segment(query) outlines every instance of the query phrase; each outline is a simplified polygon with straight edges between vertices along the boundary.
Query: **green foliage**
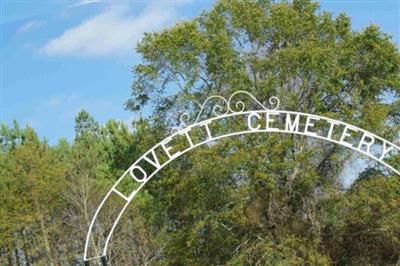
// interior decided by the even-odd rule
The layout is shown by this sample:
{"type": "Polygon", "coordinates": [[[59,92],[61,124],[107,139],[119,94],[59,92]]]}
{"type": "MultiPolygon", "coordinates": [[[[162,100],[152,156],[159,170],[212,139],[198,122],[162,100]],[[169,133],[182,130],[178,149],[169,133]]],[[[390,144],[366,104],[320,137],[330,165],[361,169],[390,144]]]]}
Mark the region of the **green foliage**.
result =
{"type": "Polygon", "coordinates": [[[227,265],[294,265],[330,265],[331,262],[329,258],[318,251],[318,243],[313,243],[308,239],[300,239],[294,236],[287,236],[281,240],[265,239],[261,238],[252,243],[250,247],[243,252],[234,257],[227,265]]]}
{"type": "MultiPolygon", "coordinates": [[[[50,146],[38,137],[32,127],[21,128],[16,121],[12,128],[2,125],[0,136],[0,214],[1,264],[76,265],[80,263],[84,240],[92,217],[101,199],[118,178],[137,158],[176,129],[179,111],[188,110],[194,114],[199,110],[196,105],[212,94],[230,95],[237,89],[247,90],[263,101],[274,94],[281,99],[281,108],[319,114],[354,124],[390,139],[397,139],[400,126],[400,54],[392,39],[373,24],[362,31],[352,31],[350,18],[344,14],[333,17],[329,12],[320,12],[318,4],[309,0],[281,1],[229,1],[221,0],[210,10],[191,20],[181,22],[160,32],[147,33],[136,48],[144,60],[133,68],[135,76],[132,86],[132,97],[127,101],[126,108],[132,111],[140,111],[149,106],[155,110],[148,118],[134,121],[131,131],[123,122],[112,120],[101,126],[87,111],[80,111],[76,118],[76,135],[73,141],[60,140],[57,145],[50,146]]],[[[153,178],[128,209],[114,234],[110,250],[110,261],[116,265],[394,265],[400,261],[400,184],[398,176],[392,176],[381,166],[372,164],[348,189],[343,187],[344,168],[354,153],[332,144],[297,136],[285,136],[272,133],[229,138],[200,148],[174,161],[153,178]]],[[[117,208],[113,205],[106,207],[105,225],[96,227],[101,239],[107,226],[113,222],[110,214],[117,208]]],[[[137,185],[128,182],[120,185],[123,190],[130,191],[137,185]]],[[[394,166],[400,162],[398,154],[389,159],[394,166]]],[[[225,124],[226,130],[238,127],[236,122],[225,124]]],[[[91,241],[95,249],[101,249],[97,241],[91,241]]],[[[184,145],[178,141],[174,144],[178,148],[184,145]]]]}
{"type": "MultiPolygon", "coordinates": [[[[136,111],[148,105],[156,107],[151,119],[155,125],[161,120],[171,127],[177,125],[177,110],[187,109],[195,113],[199,110],[192,102],[201,102],[213,93],[228,96],[238,89],[247,90],[260,99],[268,99],[272,94],[281,98],[281,108],[320,114],[354,124],[391,139],[398,137],[398,107],[400,87],[400,54],[388,35],[381,32],[377,26],[372,25],[359,32],[352,30],[350,18],[343,13],[334,18],[331,13],[318,11],[319,5],[311,1],[278,2],[264,1],[219,1],[213,9],[192,20],[179,23],[161,32],[147,34],[136,48],[143,58],[143,62],[134,68],[135,78],[132,87],[132,96],[127,103],[127,108],[136,111]]],[[[352,210],[357,206],[352,189],[344,194],[340,179],[343,169],[350,155],[348,151],[333,145],[298,137],[270,136],[250,137],[218,142],[173,163],[171,167],[163,171],[149,189],[154,198],[151,208],[156,213],[151,222],[162,230],[155,236],[163,252],[158,261],[162,265],[219,265],[223,264],[246,265],[304,265],[394,263],[399,256],[393,248],[394,243],[385,239],[380,247],[373,248],[374,242],[372,235],[359,233],[360,237],[347,233],[357,231],[349,217],[364,216],[352,210]],[[360,247],[351,243],[352,239],[360,242],[360,247]]],[[[385,218],[393,222],[398,221],[390,211],[385,218]]],[[[373,200],[383,202],[382,194],[375,194],[373,200]]],[[[376,220],[375,216],[366,216],[365,221],[376,220]]],[[[368,189],[360,198],[366,198],[371,193],[368,189]]],[[[396,230],[388,234],[396,239],[396,230]]],[[[388,189],[378,184],[378,191],[388,189]]],[[[400,207],[392,203],[393,212],[400,207]]]]}
{"type": "Polygon", "coordinates": [[[350,189],[341,200],[341,204],[334,203],[342,208],[329,214],[335,216],[334,220],[328,221],[329,234],[332,238],[326,240],[329,252],[333,255],[337,257],[340,264],[363,265],[373,265],[379,262],[395,265],[398,260],[400,255],[398,247],[400,246],[400,227],[398,222],[400,218],[400,184],[398,176],[385,177],[377,173],[374,173],[366,178],[360,179],[354,183],[350,189]]]}
{"type": "MultiPolygon", "coordinates": [[[[22,131],[20,137],[23,141],[18,145],[14,144],[4,157],[1,164],[1,194],[3,195],[1,205],[1,211],[2,217],[1,230],[2,248],[10,248],[15,244],[13,242],[15,238],[22,240],[17,245],[24,246],[30,246],[29,239],[34,235],[43,240],[36,244],[33,249],[29,250],[29,256],[38,257],[44,250],[48,253],[41,262],[46,263],[50,262],[50,257],[54,256],[51,246],[55,244],[54,233],[61,229],[61,222],[53,219],[62,215],[64,202],[60,194],[65,185],[64,179],[66,168],[64,164],[56,159],[55,152],[45,143],[40,141],[32,128],[27,128],[22,131]]],[[[19,128],[15,124],[16,128],[12,129],[5,128],[4,132],[18,132],[19,128]]]]}

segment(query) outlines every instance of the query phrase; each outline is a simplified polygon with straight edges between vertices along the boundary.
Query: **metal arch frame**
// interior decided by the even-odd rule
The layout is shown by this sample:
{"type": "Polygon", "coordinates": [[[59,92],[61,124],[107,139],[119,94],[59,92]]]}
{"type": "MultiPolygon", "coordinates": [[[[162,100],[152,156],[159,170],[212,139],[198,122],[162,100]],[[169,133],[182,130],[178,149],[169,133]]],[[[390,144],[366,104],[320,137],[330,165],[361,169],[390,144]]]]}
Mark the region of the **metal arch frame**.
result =
{"type": "Polygon", "coordinates": [[[92,220],[87,234],[84,252],[84,261],[87,262],[94,259],[105,258],[110,240],[115,229],[124,212],[130,203],[146,183],[160,170],[165,166],[180,156],[193,149],[213,141],[228,137],[253,133],[282,133],[300,135],[306,136],[327,141],[344,146],[360,153],[374,160],[387,167],[400,176],[400,169],[397,169],[388,163],[384,161],[384,157],[392,152],[396,152],[400,155],[400,147],[370,132],[349,124],[333,119],[321,116],[306,113],[291,111],[278,110],[279,104],[279,99],[275,97],[270,97],[269,104],[275,108],[267,108],[252,95],[244,91],[237,91],[230,96],[228,100],[220,96],[212,96],[208,98],[200,108],[200,111],[192,124],[188,126],[189,115],[185,112],[180,118],[181,124],[186,126],[155,145],[134,162],[116,182],[103,199],[96,211],[92,220]],[[107,200],[113,192],[126,201],[114,222],[108,234],[101,255],[88,258],[88,249],[93,227],[100,211],[107,200]],[[230,133],[218,136],[213,136],[208,125],[215,121],[236,116],[247,116],[247,122],[248,130],[235,132],[230,133]],[[165,147],[174,137],[185,135],[190,145],[184,150],[171,155],[169,151],[172,147],[165,147]],[[127,196],[117,190],[117,186],[127,175],[141,185],[127,196]],[[287,119],[293,115],[296,117],[295,121],[290,121],[289,126],[286,120],[286,126],[284,130],[277,128],[268,127],[270,122],[274,121],[269,115],[282,115],[286,115],[287,119]],[[307,130],[313,127],[315,121],[324,120],[332,125],[327,136],[322,136],[307,130]],[[197,127],[204,127],[207,133],[207,139],[198,143],[194,144],[188,134],[192,129],[197,127]],[[214,105],[212,112],[215,116],[204,120],[201,119],[206,104],[213,99],[220,100],[224,103],[226,111],[223,113],[224,107],[218,104],[214,105]],[[252,102],[259,106],[260,110],[251,110],[245,111],[246,105],[242,100],[234,101],[233,98],[239,94],[249,97],[252,102]],[[360,143],[357,148],[350,143],[345,141],[346,137],[350,137],[350,131],[357,131],[364,134],[360,143]],[[143,159],[154,165],[156,169],[149,175],[138,165],[143,159]],[[332,139],[332,128],[339,125],[344,126],[344,131],[340,140],[332,139]],[[370,148],[377,140],[382,143],[382,152],[380,158],[370,152],[370,148]],[[155,153],[155,149],[159,147],[163,148],[169,159],[161,164],[155,153]],[[254,127],[252,123],[255,119],[266,118],[267,128],[261,128],[261,126],[254,127]],[[306,117],[307,121],[303,132],[298,129],[300,123],[298,117],[306,117]],[[138,179],[132,170],[139,169],[145,177],[138,179]],[[366,138],[369,138],[370,142],[366,142],[366,138]],[[153,159],[149,159],[149,154],[153,159]]]}

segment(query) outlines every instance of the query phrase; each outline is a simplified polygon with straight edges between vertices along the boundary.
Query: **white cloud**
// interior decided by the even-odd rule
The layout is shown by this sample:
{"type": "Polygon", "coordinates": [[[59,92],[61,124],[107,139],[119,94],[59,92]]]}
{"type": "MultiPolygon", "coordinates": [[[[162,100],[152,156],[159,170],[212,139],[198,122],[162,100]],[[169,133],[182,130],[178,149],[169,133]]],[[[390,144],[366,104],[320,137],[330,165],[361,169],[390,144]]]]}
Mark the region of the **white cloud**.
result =
{"type": "Polygon", "coordinates": [[[144,32],[157,30],[173,21],[176,16],[172,6],[164,8],[160,6],[151,6],[146,8],[137,16],[129,16],[130,9],[121,7],[111,7],[107,10],[85,21],[79,25],[67,30],[60,36],[50,41],[41,48],[41,52],[47,55],[54,56],[78,55],[95,56],[103,56],[118,53],[123,53],[128,51],[132,51],[137,41],[139,41],[144,32]]]}
{"type": "Polygon", "coordinates": [[[70,7],[77,7],[87,5],[97,3],[102,1],[100,0],[83,0],[81,1],[80,1],[71,5],[70,7]]]}
{"type": "Polygon", "coordinates": [[[46,22],[42,20],[39,20],[35,19],[37,20],[32,20],[26,23],[19,28],[18,29],[16,33],[17,34],[22,34],[38,28],[45,25],[46,23],[46,22]]]}

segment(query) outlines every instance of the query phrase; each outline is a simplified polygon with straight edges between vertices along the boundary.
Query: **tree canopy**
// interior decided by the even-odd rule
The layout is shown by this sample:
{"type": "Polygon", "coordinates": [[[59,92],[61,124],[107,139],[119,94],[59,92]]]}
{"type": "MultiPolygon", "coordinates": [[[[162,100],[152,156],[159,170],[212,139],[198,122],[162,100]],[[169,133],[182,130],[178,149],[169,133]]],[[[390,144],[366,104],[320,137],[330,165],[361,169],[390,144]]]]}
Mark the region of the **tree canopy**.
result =
{"type": "MultiPolygon", "coordinates": [[[[319,10],[319,4],[310,0],[278,1],[259,0],[233,1],[222,0],[196,18],[184,21],[158,32],[146,33],[136,47],[143,61],[133,67],[132,94],[125,106],[128,110],[142,113],[144,117],[134,122],[131,130],[122,122],[110,120],[103,126],[84,110],[76,116],[75,139],[70,142],[63,140],[52,146],[38,137],[32,127],[21,128],[16,122],[12,127],[2,126],[0,136],[0,194],[0,214],[2,218],[0,225],[0,263],[12,265],[68,265],[81,263],[84,240],[91,219],[102,197],[126,169],[149,148],[167,136],[179,126],[179,113],[187,110],[195,115],[199,110],[198,104],[214,93],[227,97],[237,90],[249,91],[259,99],[267,100],[274,95],[280,98],[282,109],[313,113],[340,120],[363,128],[395,142],[399,141],[400,117],[400,53],[392,38],[373,24],[358,32],[352,29],[351,20],[345,13],[337,16],[319,10]]],[[[400,179],[381,165],[365,160],[366,170],[360,173],[344,170],[357,155],[344,147],[303,137],[270,133],[229,138],[199,148],[176,160],[157,174],[129,207],[112,240],[109,259],[114,265],[396,265],[400,263],[400,179]],[[349,174],[358,176],[350,187],[345,187],[343,181],[349,174]]],[[[399,154],[390,158],[394,165],[400,164],[399,154]]],[[[93,241],[94,248],[100,249],[99,243],[93,241]]],[[[237,127],[234,122],[226,127],[237,127]]]]}

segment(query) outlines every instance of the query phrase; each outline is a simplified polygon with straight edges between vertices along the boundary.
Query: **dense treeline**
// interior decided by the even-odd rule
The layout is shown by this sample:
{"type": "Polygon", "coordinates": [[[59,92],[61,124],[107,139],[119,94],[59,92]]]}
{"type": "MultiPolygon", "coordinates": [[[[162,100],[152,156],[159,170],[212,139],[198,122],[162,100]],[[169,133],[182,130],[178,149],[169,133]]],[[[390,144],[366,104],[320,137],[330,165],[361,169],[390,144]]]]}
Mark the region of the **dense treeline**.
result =
{"type": "MultiPolygon", "coordinates": [[[[145,119],[138,119],[130,131],[124,123],[112,120],[102,126],[84,110],[77,115],[74,141],[60,140],[56,146],[39,139],[33,128],[3,125],[1,129],[0,181],[0,263],[6,265],[81,265],[84,241],[91,219],[102,197],[130,164],[150,147],[174,131],[177,125],[177,110],[199,111],[193,102],[201,102],[213,93],[228,96],[234,91],[240,89],[249,91],[262,100],[274,95],[280,97],[282,109],[316,113],[357,125],[391,140],[398,141],[400,124],[400,55],[395,43],[375,25],[358,32],[352,31],[350,18],[343,14],[333,18],[331,14],[318,12],[318,4],[305,0],[298,0],[290,3],[265,1],[219,1],[213,9],[190,21],[182,22],[161,32],[147,34],[137,47],[144,61],[135,67],[131,97],[125,107],[137,113],[149,106],[155,111],[145,119]]],[[[357,155],[342,147],[297,136],[284,136],[272,133],[226,139],[198,149],[176,160],[158,174],[137,197],[124,216],[112,239],[109,259],[113,265],[400,265],[400,178],[372,161],[347,190],[342,183],[344,166],[357,155]]],[[[398,154],[391,157],[393,166],[400,163],[398,154]]],[[[93,242],[94,249],[100,249],[99,243],[93,242]]]]}

